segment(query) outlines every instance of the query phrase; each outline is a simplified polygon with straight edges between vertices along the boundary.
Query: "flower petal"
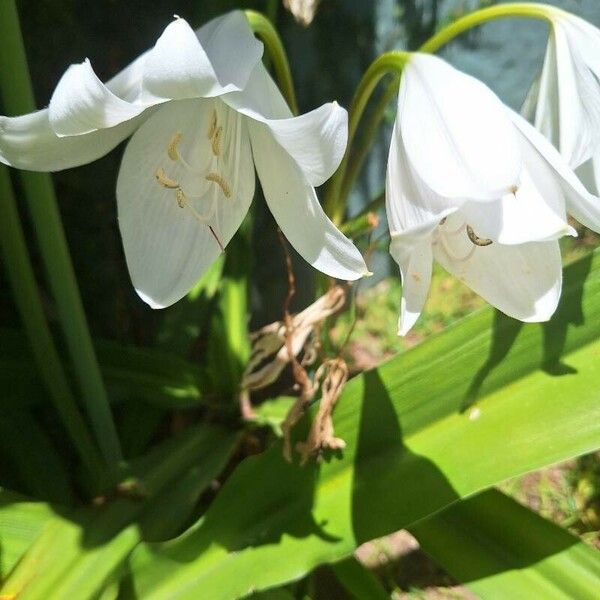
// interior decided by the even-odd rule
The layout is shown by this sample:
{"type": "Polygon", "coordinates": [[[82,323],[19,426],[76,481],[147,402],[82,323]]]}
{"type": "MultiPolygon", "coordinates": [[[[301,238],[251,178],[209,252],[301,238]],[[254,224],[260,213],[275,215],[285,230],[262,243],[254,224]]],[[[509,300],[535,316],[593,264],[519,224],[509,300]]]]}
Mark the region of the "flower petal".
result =
{"type": "Polygon", "coordinates": [[[565,196],[559,178],[545,160],[530,143],[526,142],[523,145],[524,167],[520,188],[513,194],[507,194],[497,201],[485,203],[477,202],[468,202],[461,207],[461,211],[465,216],[467,222],[480,237],[487,238],[502,244],[519,244],[535,241],[546,241],[560,238],[565,235],[577,235],[576,231],[568,224],[565,207],[565,196]]]}
{"type": "Polygon", "coordinates": [[[390,245],[390,253],[398,265],[400,270],[402,282],[402,294],[400,312],[398,323],[398,335],[404,336],[411,329],[421,313],[426,301],[431,281],[433,257],[431,241],[431,236],[427,234],[423,235],[417,234],[400,234],[392,237],[390,245]]]}
{"type": "Polygon", "coordinates": [[[566,197],[567,212],[588,228],[600,233],[600,199],[587,191],[584,186],[556,149],[547,139],[522,117],[513,111],[508,109],[514,123],[521,132],[523,141],[533,147],[543,158],[552,169],[566,197]]]}
{"type": "Polygon", "coordinates": [[[402,138],[398,121],[395,122],[389,151],[386,178],[386,213],[390,232],[392,236],[399,233],[408,232],[425,227],[429,233],[435,229],[443,218],[458,208],[461,203],[449,200],[440,196],[431,190],[423,183],[412,169],[407,157],[402,138]]]}
{"type": "Polygon", "coordinates": [[[184,296],[221,252],[220,246],[228,243],[246,215],[254,192],[255,179],[249,140],[243,118],[216,100],[193,99],[166,103],[135,132],[125,151],[117,183],[119,222],[127,263],[133,284],[141,298],[154,308],[169,306],[184,296]],[[224,124],[219,153],[213,154],[210,141],[205,133],[211,126],[216,111],[224,124]],[[185,196],[179,195],[178,185],[185,196]]]}
{"type": "Polygon", "coordinates": [[[94,72],[88,59],[82,63],[70,66],[60,80],[53,94],[49,104],[49,119],[51,127],[58,136],[69,136],[86,134],[97,130],[116,126],[137,116],[148,107],[141,105],[136,105],[121,99],[99,80],[94,72]]]}
{"type": "Polygon", "coordinates": [[[241,90],[245,88],[254,68],[258,63],[262,65],[263,45],[255,36],[243,11],[235,10],[210,21],[195,32],[209,59],[222,86],[230,85],[227,90],[223,89],[222,93],[230,89],[236,89],[241,90]]]}
{"type": "Polygon", "coordinates": [[[216,23],[208,23],[204,33],[200,29],[199,36],[208,40],[214,65],[199,38],[184,19],[176,18],[165,30],[156,43],[153,49],[148,52],[145,63],[143,81],[144,99],[149,102],[170,99],[180,99],[200,97],[212,97],[243,88],[252,70],[262,55],[262,43],[249,38],[247,21],[243,28],[239,17],[234,14],[222,18],[216,23]]]}
{"type": "Polygon", "coordinates": [[[500,100],[481,82],[455,69],[437,57],[415,53],[406,65],[401,80],[398,107],[398,118],[406,152],[411,164],[424,183],[439,195],[451,198],[470,198],[474,200],[493,200],[519,185],[522,162],[518,140],[500,100]]]}
{"type": "Polygon", "coordinates": [[[57,171],[77,166],[91,162],[106,154],[132,133],[150,113],[145,113],[138,117],[111,128],[101,130],[79,136],[58,137],[50,125],[47,109],[17,117],[0,117],[0,162],[17,168],[35,171],[57,171]]]}
{"type": "Polygon", "coordinates": [[[246,120],[250,133],[254,160],[268,206],[285,236],[300,255],[312,266],[330,276],[345,280],[355,280],[368,273],[365,263],[359,251],[333,224],[325,214],[316,196],[314,189],[306,181],[296,163],[284,153],[266,125],[250,120],[246,120]]]}
{"type": "Polygon", "coordinates": [[[434,256],[446,270],[462,281],[488,302],[509,316],[527,322],[547,321],[555,311],[559,300],[562,282],[562,272],[560,252],[557,241],[535,242],[518,245],[504,245],[496,243],[483,247],[474,246],[466,236],[462,237],[446,235],[445,239],[440,238],[434,247],[434,256]]]}
{"type": "Polygon", "coordinates": [[[325,104],[314,110],[297,117],[293,116],[278,88],[264,67],[261,62],[254,70],[246,88],[239,92],[228,94],[222,100],[236,110],[257,121],[266,124],[281,147],[286,150],[302,171],[308,182],[314,186],[319,186],[329,179],[338,167],[345,152],[348,132],[347,127],[347,111],[335,102],[325,104]]]}

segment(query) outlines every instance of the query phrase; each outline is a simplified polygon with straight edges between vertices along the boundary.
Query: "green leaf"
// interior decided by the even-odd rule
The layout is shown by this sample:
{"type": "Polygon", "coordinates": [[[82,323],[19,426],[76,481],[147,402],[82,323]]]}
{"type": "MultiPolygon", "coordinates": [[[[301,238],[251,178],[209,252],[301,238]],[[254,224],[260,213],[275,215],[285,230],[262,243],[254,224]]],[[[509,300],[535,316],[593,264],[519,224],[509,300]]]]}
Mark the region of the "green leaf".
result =
{"type": "Polygon", "coordinates": [[[597,600],[600,587],[600,553],[587,546],[576,537],[496,490],[490,490],[456,504],[411,528],[423,549],[451,575],[468,586],[479,596],[486,599],[525,598],[542,598],[546,600],[597,600]]]}
{"type": "Polygon", "coordinates": [[[159,537],[181,526],[180,518],[186,519],[201,493],[224,467],[238,439],[237,435],[213,426],[199,426],[169,440],[142,459],[133,462],[129,478],[121,487],[121,495],[107,502],[105,507],[98,509],[82,509],[55,516],[46,523],[42,531],[6,580],[0,592],[7,595],[17,594],[20,600],[61,600],[65,598],[92,599],[111,581],[112,573],[121,566],[132,550],[142,540],[142,531],[148,529],[159,537]],[[187,494],[174,494],[183,479],[186,483],[187,494]],[[152,527],[163,507],[165,523],[152,527]],[[195,485],[191,487],[187,472],[194,468],[195,485]],[[172,502],[166,510],[165,501],[172,502]]]}
{"type": "Polygon", "coordinates": [[[320,564],[347,557],[360,543],[408,526],[463,498],[511,477],[600,448],[600,372],[597,368],[600,336],[600,256],[598,252],[566,268],[562,303],[553,321],[546,324],[523,325],[484,308],[439,335],[373,370],[351,379],[341,397],[335,411],[336,434],[348,443],[342,455],[327,456],[325,462],[302,467],[284,462],[279,445],[240,464],[198,525],[169,545],[138,547],[131,560],[136,591],[144,599],[198,597],[202,590],[214,590],[214,598],[232,598],[300,578],[320,564]]]}
{"type": "Polygon", "coordinates": [[[372,573],[354,557],[350,557],[333,565],[332,569],[339,581],[352,596],[358,600],[389,600],[389,595],[374,574],[372,573]]]}
{"type": "Polygon", "coordinates": [[[13,465],[15,472],[23,487],[22,491],[32,494],[39,499],[67,504],[72,502],[72,492],[68,469],[47,433],[40,425],[28,409],[20,410],[4,408],[0,420],[0,452],[4,468],[8,465],[13,465]]]}
{"type": "Polygon", "coordinates": [[[53,509],[46,503],[32,501],[25,497],[6,490],[0,489],[0,581],[4,579],[40,532],[45,524],[54,514],[53,509]]]}
{"type": "MultiPolygon", "coordinates": [[[[154,349],[127,346],[111,341],[95,341],[95,347],[101,366],[102,373],[113,398],[138,399],[167,409],[196,407],[202,404],[201,384],[201,375],[199,369],[188,361],[169,353],[154,349]]],[[[5,401],[17,406],[32,405],[40,402],[43,397],[43,388],[31,368],[32,355],[23,332],[16,330],[0,328],[0,336],[3,342],[0,348],[0,384],[7,389],[7,397],[5,401]]]]}

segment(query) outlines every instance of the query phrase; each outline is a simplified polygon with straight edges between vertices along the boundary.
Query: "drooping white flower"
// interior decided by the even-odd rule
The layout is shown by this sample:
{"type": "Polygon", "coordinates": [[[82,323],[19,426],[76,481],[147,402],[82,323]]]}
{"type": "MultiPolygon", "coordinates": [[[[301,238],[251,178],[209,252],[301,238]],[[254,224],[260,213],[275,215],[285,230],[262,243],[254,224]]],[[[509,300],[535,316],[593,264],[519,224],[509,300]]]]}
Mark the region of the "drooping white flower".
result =
{"type": "Polygon", "coordinates": [[[184,296],[232,238],[244,218],[254,194],[255,166],[269,207],[288,240],[311,265],[329,275],[350,281],[368,273],[364,261],[355,246],[335,228],[323,211],[313,189],[331,177],[343,156],[347,139],[347,114],[336,102],[295,118],[261,62],[262,44],[253,36],[243,12],[234,12],[207,23],[195,33],[183,19],[177,18],[167,27],[154,46],[105,85],[97,78],[88,60],[68,68],[59,83],[46,110],[14,118],[0,117],[0,161],[18,168],[43,171],[60,170],[96,160],[133,133],[124,154],[117,182],[119,223],[129,271],[138,294],[153,308],[167,307],[184,296]]]}
{"type": "Polygon", "coordinates": [[[403,286],[398,334],[405,335],[421,313],[429,290],[434,259],[490,303],[507,314],[523,321],[543,321],[550,318],[557,306],[562,282],[561,258],[557,238],[576,233],[567,223],[567,209],[580,220],[593,219],[590,211],[597,199],[588,193],[556,149],[529,123],[506,107],[485,85],[433,56],[414,54],[404,68],[399,92],[398,110],[389,153],[386,186],[386,210],[391,237],[390,252],[400,268],[403,286]]]}
{"type": "Polygon", "coordinates": [[[530,90],[521,112],[558,148],[571,167],[576,170],[584,182],[593,193],[600,191],[600,30],[578,16],[547,6],[552,23],[542,71],[530,90]]]}

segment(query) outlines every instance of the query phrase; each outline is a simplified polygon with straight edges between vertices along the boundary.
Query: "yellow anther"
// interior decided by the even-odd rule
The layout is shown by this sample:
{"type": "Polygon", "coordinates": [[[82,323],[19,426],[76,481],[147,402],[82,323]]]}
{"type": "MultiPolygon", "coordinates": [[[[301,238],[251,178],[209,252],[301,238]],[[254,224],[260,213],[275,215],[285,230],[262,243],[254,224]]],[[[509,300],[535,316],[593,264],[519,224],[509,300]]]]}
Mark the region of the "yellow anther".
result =
{"type": "Polygon", "coordinates": [[[179,156],[178,150],[178,146],[182,138],[182,132],[176,132],[172,137],[168,145],[167,152],[170,159],[174,161],[178,160],[179,156]]]}
{"type": "Polygon", "coordinates": [[[178,182],[172,179],[167,176],[162,168],[158,168],[155,173],[155,177],[159,184],[166,188],[171,189],[177,189],[179,186],[178,182]]]}
{"type": "Polygon", "coordinates": [[[515,196],[518,191],[520,186],[514,185],[509,188],[510,193],[514,194],[515,196]]]}
{"type": "Polygon", "coordinates": [[[488,246],[493,243],[491,239],[483,238],[479,237],[474,231],[471,226],[467,225],[466,228],[467,234],[470,240],[474,245],[482,247],[488,246]]]}
{"type": "Polygon", "coordinates": [[[221,189],[226,198],[231,198],[231,192],[230,188],[228,184],[222,176],[217,173],[211,172],[206,175],[206,180],[216,183],[221,189]]]}
{"type": "Polygon", "coordinates": [[[185,194],[179,186],[176,191],[176,197],[178,205],[181,209],[185,207],[187,203],[187,199],[185,194]]]}
{"type": "Polygon", "coordinates": [[[222,130],[222,126],[217,126],[212,137],[211,145],[213,154],[216,156],[220,155],[220,142],[222,130]]]}
{"type": "Polygon", "coordinates": [[[213,140],[212,139],[215,133],[217,126],[217,113],[215,109],[214,108],[212,114],[210,124],[207,136],[209,140],[213,140]]]}

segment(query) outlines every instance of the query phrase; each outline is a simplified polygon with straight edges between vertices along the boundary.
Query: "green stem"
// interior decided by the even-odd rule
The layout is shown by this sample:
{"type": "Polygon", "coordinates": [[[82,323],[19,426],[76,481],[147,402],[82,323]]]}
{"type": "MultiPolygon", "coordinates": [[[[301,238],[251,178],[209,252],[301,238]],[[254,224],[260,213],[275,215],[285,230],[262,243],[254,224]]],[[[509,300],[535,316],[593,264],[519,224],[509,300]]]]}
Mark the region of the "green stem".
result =
{"type": "Polygon", "coordinates": [[[71,391],[47,323],[29,257],[8,171],[4,166],[0,164],[0,200],[2,207],[2,214],[0,220],[0,241],[7,275],[12,288],[16,305],[27,333],[38,370],[66,430],[85,467],[89,470],[98,483],[101,479],[101,460],[71,391]]]}
{"type": "Polygon", "coordinates": [[[379,82],[386,74],[393,74],[399,76],[409,56],[408,52],[395,51],[383,54],[373,61],[363,76],[353,98],[349,113],[349,121],[348,142],[345,154],[338,169],[330,181],[325,200],[325,210],[334,223],[338,225],[343,221],[345,209],[345,199],[342,195],[342,184],[345,178],[349,160],[349,155],[359,122],[372,93],[379,82]]]}
{"type": "Polygon", "coordinates": [[[517,17],[540,19],[552,23],[553,17],[559,14],[565,14],[565,12],[555,7],[543,4],[521,3],[509,3],[482,9],[469,14],[457,20],[441,30],[424,43],[418,51],[422,52],[431,53],[435,52],[444,45],[462,33],[474,27],[498,18],[517,17]]]}
{"type": "Polygon", "coordinates": [[[351,153],[348,166],[341,188],[341,201],[345,203],[368,155],[390,102],[394,99],[397,94],[400,80],[400,76],[396,76],[388,85],[383,94],[382,94],[363,128],[363,132],[360,141],[357,145],[357,149],[351,153]]]}
{"type": "Polygon", "coordinates": [[[298,115],[298,109],[292,77],[286,53],[280,38],[271,21],[265,16],[258,12],[246,9],[245,13],[251,28],[264,44],[268,55],[272,61],[281,91],[294,115],[298,115]]]}
{"type": "MultiPolygon", "coordinates": [[[[92,343],[73,269],[50,175],[40,173],[20,172],[25,195],[51,289],[56,302],[60,321],[85,405],[98,443],[105,460],[111,467],[121,459],[120,446],[106,392],[92,343]]],[[[18,15],[14,0],[3,0],[0,4],[0,87],[5,110],[14,114],[31,112],[35,110],[34,96],[28,69],[18,15]]]]}

